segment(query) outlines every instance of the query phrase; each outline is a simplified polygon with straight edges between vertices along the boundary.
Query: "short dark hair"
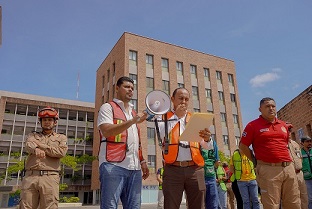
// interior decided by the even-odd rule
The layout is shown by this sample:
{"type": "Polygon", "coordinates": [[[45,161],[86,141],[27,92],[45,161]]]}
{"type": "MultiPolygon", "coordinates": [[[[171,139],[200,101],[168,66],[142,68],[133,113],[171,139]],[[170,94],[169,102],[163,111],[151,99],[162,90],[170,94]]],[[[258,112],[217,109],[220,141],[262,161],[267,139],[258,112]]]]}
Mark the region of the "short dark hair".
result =
{"type": "Polygon", "coordinates": [[[117,86],[119,87],[125,82],[131,82],[133,85],[134,83],[133,79],[130,78],[126,76],[122,76],[124,77],[120,77],[117,82],[117,86]]]}
{"type": "Polygon", "coordinates": [[[182,87],[180,87],[176,88],[173,92],[172,97],[174,97],[178,90],[183,89],[187,91],[189,94],[189,92],[186,88],[182,87]]]}
{"type": "Polygon", "coordinates": [[[263,103],[264,105],[264,102],[269,101],[274,101],[275,103],[275,100],[273,98],[269,97],[264,97],[266,98],[262,98],[260,102],[260,107],[263,103]]]}

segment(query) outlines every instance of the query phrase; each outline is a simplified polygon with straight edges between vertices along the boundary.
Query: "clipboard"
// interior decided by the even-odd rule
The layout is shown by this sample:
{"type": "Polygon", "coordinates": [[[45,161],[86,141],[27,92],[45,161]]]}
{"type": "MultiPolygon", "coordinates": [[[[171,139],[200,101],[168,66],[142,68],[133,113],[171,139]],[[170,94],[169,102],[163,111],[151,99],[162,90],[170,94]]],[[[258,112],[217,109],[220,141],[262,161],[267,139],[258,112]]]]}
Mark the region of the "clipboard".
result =
{"type": "Polygon", "coordinates": [[[184,131],[180,136],[180,141],[191,141],[200,142],[203,140],[202,139],[199,135],[199,131],[208,128],[212,125],[214,115],[210,113],[200,113],[196,112],[194,113],[193,113],[190,119],[186,125],[186,127],[184,131]]]}

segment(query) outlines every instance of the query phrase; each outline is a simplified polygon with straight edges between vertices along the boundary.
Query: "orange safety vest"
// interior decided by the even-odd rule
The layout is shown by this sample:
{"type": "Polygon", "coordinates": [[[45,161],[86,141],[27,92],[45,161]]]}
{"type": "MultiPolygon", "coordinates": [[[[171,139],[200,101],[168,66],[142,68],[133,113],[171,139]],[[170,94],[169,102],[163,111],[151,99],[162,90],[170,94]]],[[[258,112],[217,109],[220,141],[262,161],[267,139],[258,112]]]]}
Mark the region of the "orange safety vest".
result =
{"type": "MultiPolygon", "coordinates": [[[[126,153],[128,150],[128,146],[127,142],[128,138],[128,134],[127,130],[124,130],[124,131],[117,135],[108,137],[104,140],[101,140],[101,143],[106,141],[106,161],[109,162],[121,162],[125,159],[126,153]]],[[[112,106],[113,114],[113,122],[114,124],[118,124],[122,123],[127,120],[125,115],[123,111],[119,105],[115,102],[113,101],[108,103],[112,106]]],[[[138,150],[140,162],[144,160],[142,153],[140,135],[140,130],[138,126],[137,126],[139,138],[139,150],[138,150]]],[[[136,112],[132,109],[132,116],[134,117],[136,116],[136,112]]]]}
{"type": "MultiPolygon", "coordinates": [[[[171,164],[175,162],[177,158],[179,149],[180,126],[180,122],[178,122],[173,128],[169,134],[168,135],[169,141],[168,150],[168,154],[164,154],[164,151],[163,153],[163,157],[165,161],[165,163],[171,164]]],[[[200,148],[200,144],[197,142],[188,142],[190,143],[190,147],[192,159],[198,166],[204,166],[204,160],[201,154],[200,148]]],[[[167,119],[171,118],[174,113],[172,112],[168,112],[167,115],[167,119]]],[[[187,113],[186,119],[186,123],[188,122],[191,115],[190,113],[187,113]]]]}

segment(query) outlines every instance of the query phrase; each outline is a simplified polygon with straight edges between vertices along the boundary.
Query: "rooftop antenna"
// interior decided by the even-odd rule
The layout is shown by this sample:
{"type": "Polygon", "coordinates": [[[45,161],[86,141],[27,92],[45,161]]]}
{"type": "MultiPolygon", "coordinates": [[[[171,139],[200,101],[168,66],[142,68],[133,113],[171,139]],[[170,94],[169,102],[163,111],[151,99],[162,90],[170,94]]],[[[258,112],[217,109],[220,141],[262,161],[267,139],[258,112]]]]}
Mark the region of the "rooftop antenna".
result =
{"type": "Polygon", "coordinates": [[[79,92],[80,78],[80,73],[78,70],[77,81],[77,85],[76,98],[78,101],[79,97],[79,92]]]}

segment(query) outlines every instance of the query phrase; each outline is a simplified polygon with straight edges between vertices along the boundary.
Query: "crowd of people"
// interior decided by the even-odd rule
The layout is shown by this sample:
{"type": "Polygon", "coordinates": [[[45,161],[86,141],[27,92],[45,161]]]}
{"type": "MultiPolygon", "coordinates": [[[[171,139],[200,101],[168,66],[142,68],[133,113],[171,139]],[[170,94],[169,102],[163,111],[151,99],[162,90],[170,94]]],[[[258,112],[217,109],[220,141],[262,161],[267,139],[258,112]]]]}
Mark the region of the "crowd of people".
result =
{"type": "MultiPolygon", "coordinates": [[[[163,141],[163,167],[158,169],[157,176],[159,187],[158,208],[171,209],[180,209],[183,193],[185,193],[188,209],[234,209],[235,201],[238,209],[260,209],[259,195],[264,209],[312,209],[312,142],[309,136],[301,138],[301,148],[290,136],[292,125],[276,118],[276,105],[273,98],[263,98],[260,102],[259,110],[261,114],[258,118],[248,123],[243,132],[238,149],[234,151],[228,162],[220,162],[217,143],[211,138],[211,133],[208,126],[197,133],[201,141],[191,139],[184,141],[180,140],[180,136],[184,131],[189,120],[192,115],[188,110],[190,95],[186,88],[176,88],[171,97],[172,109],[165,115],[166,121],[160,120],[156,130],[163,141]]],[[[147,119],[147,112],[136,113],[131,103],[134,87],[134,81],[130,78],[125,76],[118,79],[116,86],[116,98],[100,107],[98,114],[97,123],[101,137],[98,159],[99,163],[101,198],[100,209],[117,209],[120,199],[124,209],[141,209],[141,198],[142,180],[149,178],[149,169],[142,153],[140,131],[139,124],[147,119]]],[[[48,107],[38,111],[42,131],[29,134],[26,140],[26,149],[29,153],[25,168],[26,174],[22,183],[20,208],[58,208],[59,195],[58,191],[60,164],[60,160],[67,152],[67,139],[65,135],[56,133],[53,128],[57,125],[58,114],[55,109],[48,107]]]]}

